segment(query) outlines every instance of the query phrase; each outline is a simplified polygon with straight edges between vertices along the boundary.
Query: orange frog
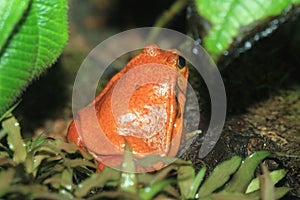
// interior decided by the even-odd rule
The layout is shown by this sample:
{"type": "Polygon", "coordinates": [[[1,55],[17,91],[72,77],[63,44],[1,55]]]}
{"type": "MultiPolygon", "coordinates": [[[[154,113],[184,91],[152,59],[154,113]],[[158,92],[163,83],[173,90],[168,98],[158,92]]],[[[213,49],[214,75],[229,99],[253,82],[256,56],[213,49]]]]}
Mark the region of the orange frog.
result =
{"type": "Polygon", "coordinates": [[[183,130],[183,114],[186,97],[186,92],[188,73],[188,69],[184,58],[180,56],[176,50],[171,50],[163,51],[156,45],[152,44],[145,47],[140,54],[136,56],[118,73],[112,78],[95,100],[86,107],[78,111],[77,115],[70,125],[68,131],[67,138],[69,142],[75,142],[77,145],[86,149],[94,156],[96,160],[105,165],[116,166],[122,163],[126,140],[129,145],[135,158],[138,159],[150,154],[173,157],[176,156],[180,146],[182,130],[183,130]]]}

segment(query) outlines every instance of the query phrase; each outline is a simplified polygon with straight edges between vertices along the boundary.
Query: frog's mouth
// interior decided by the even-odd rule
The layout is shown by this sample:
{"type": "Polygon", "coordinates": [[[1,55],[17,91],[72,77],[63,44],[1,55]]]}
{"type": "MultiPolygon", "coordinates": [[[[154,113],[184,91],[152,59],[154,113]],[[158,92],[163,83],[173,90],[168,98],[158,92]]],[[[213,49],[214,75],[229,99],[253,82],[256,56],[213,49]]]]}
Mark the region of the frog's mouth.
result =
{"type": "Polygon", "coordinates": [[[187,79],[188,77],[188,67],[186,66],[181,69],[179,69],[179,73],[185,78],[187,79]]]}

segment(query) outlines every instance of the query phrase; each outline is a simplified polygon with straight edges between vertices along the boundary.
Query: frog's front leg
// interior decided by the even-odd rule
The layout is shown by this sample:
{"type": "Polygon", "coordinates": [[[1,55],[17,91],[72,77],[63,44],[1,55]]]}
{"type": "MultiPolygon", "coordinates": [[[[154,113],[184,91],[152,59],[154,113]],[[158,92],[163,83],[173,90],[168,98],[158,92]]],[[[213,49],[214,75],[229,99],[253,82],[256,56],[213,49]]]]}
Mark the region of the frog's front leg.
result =
{"type": "Polygon", "coordinates": [[[84,147],[82,141],[82,140],[77,131],[75,124],[75,120],[73,120],[69,126],[68,130],[67,139],[68,142],[75,142],[76,145],[82,148],[84,147]]]}

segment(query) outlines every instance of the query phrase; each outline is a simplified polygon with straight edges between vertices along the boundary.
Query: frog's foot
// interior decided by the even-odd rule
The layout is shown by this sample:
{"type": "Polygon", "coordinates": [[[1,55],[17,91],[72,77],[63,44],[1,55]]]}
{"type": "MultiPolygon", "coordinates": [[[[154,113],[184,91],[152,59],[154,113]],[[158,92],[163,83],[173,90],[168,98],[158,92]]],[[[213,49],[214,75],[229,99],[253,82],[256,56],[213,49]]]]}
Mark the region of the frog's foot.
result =
{"type": "Polygon", "coordinates": [[[101,171],[107,166],[102,163],[100,162],[99,161],[98,166],[96,170],[97,173],[101,172],[101,171]]]}

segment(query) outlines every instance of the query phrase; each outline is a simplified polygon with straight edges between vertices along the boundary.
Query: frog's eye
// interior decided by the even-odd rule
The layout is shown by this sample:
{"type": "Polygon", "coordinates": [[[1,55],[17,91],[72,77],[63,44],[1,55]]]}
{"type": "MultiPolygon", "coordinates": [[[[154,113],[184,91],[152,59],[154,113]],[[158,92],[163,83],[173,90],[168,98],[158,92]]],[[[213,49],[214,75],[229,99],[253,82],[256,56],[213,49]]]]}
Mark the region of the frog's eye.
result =
{"type": "Polygon", "coordinates": [[[186,65],[186,61],[183,57],[179,55],[178,60],[178,66],[176,66],[180,69],[184,68],[186,65]]]}

